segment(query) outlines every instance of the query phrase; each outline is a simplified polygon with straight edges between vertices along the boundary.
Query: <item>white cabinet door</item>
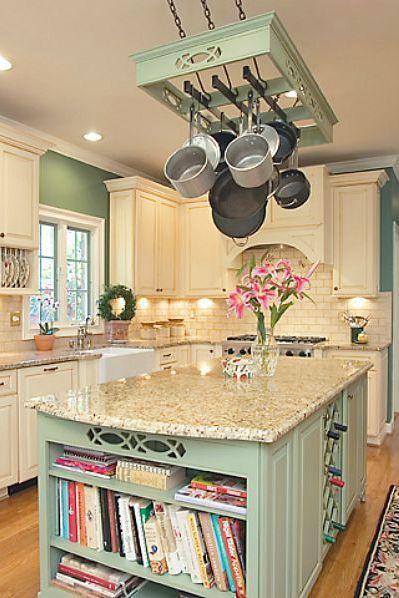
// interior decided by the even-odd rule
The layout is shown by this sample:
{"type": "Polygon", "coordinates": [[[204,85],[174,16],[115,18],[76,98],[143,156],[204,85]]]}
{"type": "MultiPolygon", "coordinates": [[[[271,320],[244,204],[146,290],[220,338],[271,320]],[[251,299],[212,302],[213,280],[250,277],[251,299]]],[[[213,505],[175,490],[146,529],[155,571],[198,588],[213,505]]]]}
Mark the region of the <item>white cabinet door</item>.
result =
{"type": "Polygon", "coordinates": [[[192,345],[192,361],[194,364],[198,364],[204,361],[207,361],[211,359],[220,358],[222,354],[222,350],[221,345],[205,344],[199,345],[192,345]]]}
{"type": "Polygon", "coordinates": [[[38,209],[39,205],[38,174],[39,157],[26,151],[0,143],[0,225],[1,245],[6,246],[32,249],[38,247],[38,234],[39,226],[38,209]]]}
{"type": "Polygon", "coordinates": [[[178,365],[179,367],[183,367],[191,364],[192,362],[192,355],[191,346],[189,345],[182,345],[178,347],[178,365]]]}
{"type": "Polygon", "coordinates": [[[177,224],[178,206],[174,203],[163,200],[159,200],[157,208],[157,269],[158,273],[157,282],[158,294],[169,296],[176,294],[177,288],[177,224]]]}
{"type": "Polygon", "coordinates": [[[379,283],[379,262],[380,250],[379,246],[380,214],[379,189],[376,176],[374,183],[365,178],[366,173],[358,173],[358,180],[365,182],[356,184],[356,175],[340,175],[333,178],[333,232],[333,294],[344,297],[357,296],[374,296],[378,293],[379,283]]]}
{"type": "Polygon", "coordinates": [[[18,396],[14,395],[0,396],[0,489],[18,482],[18,428],[17,405],[18,396]]]}
{"type": "Polygon", "coordinates": [[[157,292],[157,258],[158,254],[157,249],[157,199],[149,194],[138,192],[137,197],[136,242],[136,280],[135,293],[141,295],[155,295],[157,292]]]}
{"type": "Polygon", "coordinates": [[[185,294],[191,296],[224,296],[227,291],[227,271],[225,264],[226,241],[216,228],[212,220],[211,209],[208,202],[200,202],[188,204],[184,207],[185,212],[184,227],[185,243],[184,247],[185,271],[185,294]]]}
{"type": "Polygon", "coordinates": [[[18,375],[19,401],[19,483],[37,476],[38,458],[37,435],[37,419],[35,411],[24,407],[24,402],[30,398],[66,391],[72,389],[77,389],[77,364],[72,362],[38,366],[19,370],[18,375]]]}

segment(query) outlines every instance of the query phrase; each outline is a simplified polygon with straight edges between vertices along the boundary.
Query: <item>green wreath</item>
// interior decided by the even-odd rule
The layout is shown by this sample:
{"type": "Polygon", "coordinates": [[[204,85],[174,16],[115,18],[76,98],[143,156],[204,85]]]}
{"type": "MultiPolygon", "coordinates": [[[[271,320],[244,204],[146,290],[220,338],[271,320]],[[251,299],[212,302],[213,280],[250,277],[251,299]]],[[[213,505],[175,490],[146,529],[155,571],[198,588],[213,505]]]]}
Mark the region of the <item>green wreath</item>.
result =
{"type": "Polygon", "coordinates": [[[131,289],[123,285],[115,285],[106,288],[104,292],[100,297],[98,301],[98,315],[103,319],[107,321],[116,320],[130,320],[134,317],[136,310],[136,299],[131,289]],[[115,315],[110,304],[110,300],[122,298],[125,300],[125,305],[124,309],[119,316],[115,316],[115,315]]]}

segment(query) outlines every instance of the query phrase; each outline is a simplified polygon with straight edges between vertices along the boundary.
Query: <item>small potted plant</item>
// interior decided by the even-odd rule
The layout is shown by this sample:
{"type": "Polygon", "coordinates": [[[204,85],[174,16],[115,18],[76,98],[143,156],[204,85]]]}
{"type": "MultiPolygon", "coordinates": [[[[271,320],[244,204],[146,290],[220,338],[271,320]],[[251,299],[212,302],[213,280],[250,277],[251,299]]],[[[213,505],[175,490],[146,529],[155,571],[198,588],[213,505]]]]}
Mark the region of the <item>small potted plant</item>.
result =
{"type": "Polygon", "coordinates": [[[114,285],[105,289],[104,293],[100,297],[98,303],[98,314],[105,322],[105,331],[106,337],[109,342],[126,342],[128,339],[128,332],[129,326],[136,312],[136,299],[131,289],[123,285],[114,285]]]}
{"type": "Polygon", "coordinates": [[[39,300],[41,304],[41,318],[46,321],[40,321],[39,326],[40,333],[34,336],[36,347],[38,351],[48,351],[53,350],[55,338],[55,333],[60,330],[52,324],[54,324],[55,314],[58,307],[58,303],[47,297],[44,297],[39,300]]]}

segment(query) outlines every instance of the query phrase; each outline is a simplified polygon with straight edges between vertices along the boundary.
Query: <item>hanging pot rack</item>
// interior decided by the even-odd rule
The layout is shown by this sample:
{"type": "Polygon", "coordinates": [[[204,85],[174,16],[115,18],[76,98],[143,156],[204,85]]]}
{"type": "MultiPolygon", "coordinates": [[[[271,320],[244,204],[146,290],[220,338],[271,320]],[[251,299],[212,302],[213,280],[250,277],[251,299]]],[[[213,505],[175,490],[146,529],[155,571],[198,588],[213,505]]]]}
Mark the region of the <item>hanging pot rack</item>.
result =
{"type": "Polygon", "coordinates": [[[301,147],[332,142],[333,127],[338,121],[329,104],[275,12],[271,12],[245,20],[245,12],[239,22],[218,28],[209,25],[209,30],[187,38],[183,29],[177,41],[131,55],[136,64],[137,85],[185,120],[189,120],[190,110],[194,101],[195,109],[205,111],[203,123],[209,132],[220,130],[221,120],[226,127],[237,133],[240,117],[233,118],[226,115],[226,107],[233,105],[242,113],[247,114],[246,100],[251,90],[255,101],[259,98],[267,103],[268,110],[259,114],[264,124],[276,118],[295,124],[301,147]],[[242,71],[243,84],[232,87],[226,67],[243,62],[255,63],[257,74],[255,75],[248,64],[244,64],[242,71]],[[261,78],[256,60],[267,56],[281,76],[266,81],[261,78]],[[229,86],[225,85],[216,72],[211,72],[212,91],[205,90],[200,77],[205,71],[216,70],[221,67],[225,70],[229,86]],[[275,97],[292,90],[297,92],[298,101],[295,106],[282,109],[275,97]],[[193,74],[197,79],[201,90],[195,87],[189,78],[193,74]]]}

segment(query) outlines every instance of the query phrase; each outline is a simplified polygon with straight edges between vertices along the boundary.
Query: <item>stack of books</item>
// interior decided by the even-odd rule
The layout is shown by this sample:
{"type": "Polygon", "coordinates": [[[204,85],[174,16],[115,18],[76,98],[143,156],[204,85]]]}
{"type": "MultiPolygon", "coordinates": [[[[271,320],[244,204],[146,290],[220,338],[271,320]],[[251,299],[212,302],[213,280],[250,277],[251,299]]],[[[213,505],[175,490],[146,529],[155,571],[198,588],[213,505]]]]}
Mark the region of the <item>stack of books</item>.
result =
{"type": "Polygon", "coordinates": [[[95,596],[107,598],[129,598],[134,596],[147,583],[140,578],[88,560],[70,554],[66,554],[61,558],[53,585],[56,587],[69,591],[73,590],[77,595],[86,596],[95,596]]]}
{"type": "Polygon", "coordinates": [[[96,451],[69,446],[64,446],[63,455],[55,459],[53,466],[69,470],[82,472],[99,477],[111,478],[115,476],[117,461],[117,457],[103,452],[96,451]]]}
{"type": "Polygon", "coordinates": [[[189,484],[178,490],[175,494],[175,499],[178,501],[221,510],[228,512],[245,515],[247,511],[247,493],[245,481],[239,478],[225,477],[209,474],[194,476],[189,484]]]}
{"type": "Polygon", "coordinates": [[[118,553],[129,561],[135,561],[145,567],[150,567],[153,573],[159,575],[167,573],[171,575],[189,574],[193,583],[209,588],[215,585],[221,591],[236,592],[237,598],[245,598],[245,522],[230,517],[192,511],[188,509],[123,494],[77,482],[59,480],[58,489],[59,528],[58,535],[72,542],[77,542],[92,549],[118,553]]]}
{"type": "Polygon", "coordinates": [[[177,486],[185,480],[186,476],[186,470],[182,467],[135,459],[122,459],[118,458],[116,472],[116,478],[120,480],[136,484],[148,486],[164,490],[168,490],[177,486]]]}

